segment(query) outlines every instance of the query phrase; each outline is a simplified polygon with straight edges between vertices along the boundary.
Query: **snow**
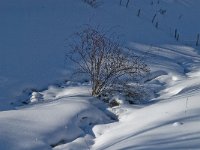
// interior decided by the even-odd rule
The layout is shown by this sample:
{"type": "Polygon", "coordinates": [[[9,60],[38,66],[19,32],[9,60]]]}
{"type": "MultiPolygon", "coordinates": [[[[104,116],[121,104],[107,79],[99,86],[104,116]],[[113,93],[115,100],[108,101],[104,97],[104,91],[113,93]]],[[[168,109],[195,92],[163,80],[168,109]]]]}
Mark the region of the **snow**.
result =
{"type": "MultiPolygon", "coordinates": [[[[196,149],[200,146],[199,143],[200,136],[199,132],[200,128],[199,123],[199,108],[200,104],[199,99],[199,94],[194,94],[193,96],[189,97],[179,98],[175,98],[157,103],[147,107],[141,108],[132,112],[132,110],[122,116],[119,122],[110,125],[110,127],[104,127],[104,125],[98,125],[93,128],[94,132],[101,130],[102,134],[98,133],[96,138],[95,143],[92,148],[95,149],[152,149],[190,149],[196,148],[196,149]],[[187,98],[188,98],[188,103],[186,107],[186,102],[187,98]]],[[[127,109],[125,107],[120,109],[127,109]]]]}
{"type": "Polygon", "coordinates": [[[200,31],[199,27],[200,1],[196,0],[158,0],[137,0],[131,1],[127,9],[124,2],[121,7],[117,0],[100,0],[98,8],[92,8],[80,0],[47,0],[36,1],[28,0],[0,0],[0,15],[1,19],[0,38],[0,150],[39,150],[51,149],[55,150],[80,149],[102,150],[109,149],[159,150],[200,149],[200,100],[200,63],[199,46],[196,46],[197,35],[200,31]],[[129,48],[142,57],[151,68],[151,72],[141,82],[148,93],[143,104],[133,105],[128,104],[122,95],[114,95],[109,101],[115,100],[121,105],[110,108],[103,102],[91,96],[91,83],[82,81],[82,76],[75,81],[71,75],[73,64],[65,61],[65,53],[67,49],[67,38],[76,31],[80,30],[86,23],[95,26],[99,26],[107,33],[116,33],[125,48],[129,48]],[[175,28],[180,36],[178,42],[174,37],[175,28]],[[137,14],[140,8],[142,12],[138,18],[137,14]],[[152,24],[152,18],[156,13],[156,18],[152,24]],[[158,21],[158,30],[154,25],[158,21]],[[163,15],[161,11],[166,11],[163,15]],[[22,101],[27,104],[22,105],[22,101]]]}
{"type": "MultiPolygon", "coordinates": [[[[51,149],[51,145],[55,146],[61,142],[70,142],[81,136],[85,136],[94,125],[97,124],[107,123],[111,122],[108,116],[95,106],[90,103],[92,97],[77,97],[79,96],[71,97],[70,96],[67,98],[63,97],[53,102],[43,103],[33,105],[28,107],[18,108],[18,110],[2,111],[0,114],[0,134],[1,132],[0,141],[0,149],[18,150],[37,149],[51,149]]],[[[76,90],[82,90],[77,87],[76,90]]]]}

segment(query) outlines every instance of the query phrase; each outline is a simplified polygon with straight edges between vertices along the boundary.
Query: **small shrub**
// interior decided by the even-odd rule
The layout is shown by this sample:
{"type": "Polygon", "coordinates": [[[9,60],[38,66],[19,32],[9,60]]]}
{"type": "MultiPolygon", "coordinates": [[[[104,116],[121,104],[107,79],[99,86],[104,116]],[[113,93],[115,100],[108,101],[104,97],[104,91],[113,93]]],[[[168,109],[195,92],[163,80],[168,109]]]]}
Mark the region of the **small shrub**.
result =
{"type": "Polygon", "coordinates": [[[104,33],[89,26],[88,27],[79,32],[75,33],[73,37],[71,38],[71,42],[69,43],[70,49],[67,50],[67,59],[71,60],[77,67],[76,74],[87,74],[91,80],[92,88],[92,96],[99,96],[104,95],[108,93],[110,94],[118,92],[123,93],[136,93],[134,88],[129,86],[128,83],[132,81],[132,82],[137,80],[141,78],[142,76],[150,71],[147,65],[140,56],[134,55],[133,51],[129,49],[123,49],[118,42],[115,41],[104,33]]]}

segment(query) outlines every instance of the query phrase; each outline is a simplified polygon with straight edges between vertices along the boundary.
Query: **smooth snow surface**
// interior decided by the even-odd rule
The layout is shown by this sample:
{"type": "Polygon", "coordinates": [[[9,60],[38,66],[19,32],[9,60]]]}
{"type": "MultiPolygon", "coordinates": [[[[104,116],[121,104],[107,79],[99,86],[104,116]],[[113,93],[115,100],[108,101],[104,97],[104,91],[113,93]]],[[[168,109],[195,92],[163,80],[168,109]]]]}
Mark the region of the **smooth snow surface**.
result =
{"type": "Polygon", "coordinates": [[[200,0],[130,0],[129,8],[125,8],[126,0],[122,0],[122,6],[119,6],[119,0],[98,0],[98,8],[92,8],[81,0],[17,0],[0,0],[0,7],[0,79],[0,150],[80,150],[116,150],[120,149],[141,150],[188,150],[200,150],[200,63],[199,46],[196,46],[197,36],[200,31],[200,0]],[[106,33],[116,33],[125,48],[130,48],[135,53],[143,57],[151,69],[151,73],[141,80],[148,94],[144,105],[129,105],[119,94],[112,98],[119,102],[120,106],[110,108],[104,103],[92,97],[90,83],[79,81],[73,81],[70,75],[74,66],[69,62],[65,62],[65,51],[67,51],[67,38],[87,24],[97,27],[99,25],[106,33]],[[174,38],[176,29],[179,36],[178,41],[174,38]],[[139,17],[137,16],[140,9],[139,17]]]}

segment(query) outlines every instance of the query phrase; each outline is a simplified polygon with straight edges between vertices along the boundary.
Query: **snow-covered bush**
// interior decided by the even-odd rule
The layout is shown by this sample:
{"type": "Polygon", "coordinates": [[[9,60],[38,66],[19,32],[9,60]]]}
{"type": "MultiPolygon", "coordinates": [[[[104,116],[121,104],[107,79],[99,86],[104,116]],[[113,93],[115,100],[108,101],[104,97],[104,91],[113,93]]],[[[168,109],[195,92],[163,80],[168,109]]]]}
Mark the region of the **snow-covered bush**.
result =
{"type": "Polygon", "coordinates": [[[69,59],[77,65],[76,73],[87,74],[91,80],[92,88],[92,96],[98,96],[104,93],[110,93],[110,94],[118,92],[134,93],[136,92],[131,91],[136,89],[132,88],[127,88],[129,83],[132,81],[135,81],[145,73],[149,72],[149,69],[147,65],[140,56],[134,55],[132,50],[124,49],[120,46],[119,42],[115,42],[111,37],[100,31],[89,26],[88,27],[79,32],[75,33],[71,39],[70,46],[70,50],[68,50],[66,55],[68,60],[69,59]]]}

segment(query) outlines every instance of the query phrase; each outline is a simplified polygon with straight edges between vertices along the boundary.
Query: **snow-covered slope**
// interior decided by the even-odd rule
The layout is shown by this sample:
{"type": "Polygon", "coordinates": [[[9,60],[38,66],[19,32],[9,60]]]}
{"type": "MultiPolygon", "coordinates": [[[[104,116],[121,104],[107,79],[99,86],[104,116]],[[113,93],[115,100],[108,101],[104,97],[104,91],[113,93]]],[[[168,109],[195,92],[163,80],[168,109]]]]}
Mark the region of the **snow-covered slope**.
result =
{"type": "MultiPolygon", "coordinates": [[[[48,92],[44,92],[43,95],[50,98],[49,93],[51,93],[51,96],[59,98],[57,100],[51,103],[48,100],[48,103],[43,103],[20,109],[16,110],[8,111],[4,111],[0,113],[0,149],[3,150],[41,150],[50,149],[55,146],[63,143],[70,142],[74,140],[79,137],[83,137],[87,134],[91,133],[91,128],[96,124],[103,123],[107,123],[111,122],[108,116],[95,106],[91,104],[93,100],[93,97],[74,96],[67,94],[70,89],[66,89],[64,96],[61,96],[64,92],[62,89],[52,88],[48,92]],[[53,90],[57,94],[53,95],[53,90]]],[[[88,93],[88,88],[83,86],[82,88],[76,88],[76,91],[79,91],[79,94],[88,93]]],[[[83,143],[85,147],[87,143],[83,143]]],[[[85,137],[88,139],[90,137],[85,137]]],[[[100,105],[104,105],[100,103],[100,105]]]]}
{"type": "Polygon", "coordinates": [[[200,103],[199,99],[200,95],[198,90],[198,94],[194,93],[190,95],[186,95],[179,97],[171,98],[156,104],[151,105],[147,107],[136,109],[138,108],[128,108],[125,106],[116,109],[121,111],[120,117],[120,121],[116,123],[105,125],[98,125],[93,128],[93,130],[96,136],[95,143],[91,148],[100,150],[107,149],[111,150],[116,149],[129,149],[140,150],[146,149],[155,150],[159,149],[174,150],[180,149],[184,150],[193,149],[200,149],[200,142],[200,113],[199,109],[200,103]]]}
{"type": "Polygon", "coordinates": [[[64,57],[66,49],[65,46],[67,45],[66,40],[71,34],[80,29],[80,27],[86,24],[99,25],[106,30],[111,30],[108,32],[116,32],[125,45],[131,42],[136,42],[144,44],[180,44],[175,42],[174,35],[174,30],[177,29],[180,36],[180,43],[195,45],[197,33],[200,33],[199,28],[200,24],[198,20],[199,10],[199,0],[187,1],[181,1],[161,0],[158,5],[155,0],[153,4],[151,4],[151,0],[137,0],[131,1],[128,8],[123,7],[126,0],[123,0],[123,6],[119,6],[119,2],[115,0],[100,0],[97,8],[92,8],[80,0],[62,0],[58,1],[52,0],[45,1],[45,0],[38,1],[26,0],[21,0],[17,1],[13,0],[0,0],[0,22],[1,26],[0,31],[0,91],[0,100],[10,100],[21,94],[22,90],[29,88],[42,88],[47,86],[48,84],[57,82],[65,78],[69,78],[68,74],[70,69],[72,66],[65,62],[64,57]],[[156,12],[157,15],[153,25],[151,21],[156,12]],[[162,15],[158,12],[161,10],[166,10],[166,14],[162,15]],[[154,28],[156,22],[160,23],[158,29],[154,28]],[[136,17],[139,9],[141,9],[140,17],[136,17]],[[179,18],[181,14],[181,20],[179,18]]]}
{"type": "Polygon", "coordinates": [[[198,19],[200,15],[200,0],[132,0],[126,9],[126,0],[122,0],[122,7],[117,0],[99,0],[98,8],[92,8],[81,0],[42,0],[38,1],[28,0],[0,0],[0,7],[0,78],[0,150],[53,149],[57,150],[76,149],[91,149],[95,150],[108,149],[132,149],[136,150],[147,149],[200,149],[200,100],[200,63],[199,46],[196,46],[197,36],[200,31],[200,23],[198,19]],[[63,80],[72,80],[70,75],[73,65],[69,62],[65,62],[65,51],[67,51],[67,38],[76,31],[81,29],[86,24],[100,26],[104,31],[117,34],[125,47],[131,48],[136,53],[142,56],[150,66],[151,72],[143,81],[149,94],[147,104],[137,106],[125,104],[112,108],[108,108],[101,102],[90,96],[90,83],[76,83],[70,82],[62,83],[63,80]],[[22,107],[16,107],[18,99],[26,101],[28,97],[30,104],[22,107]],[[36,90],[27,97],[22,91],[28,92],[32,89],[43,89],[47,90],[36,90]],[[176,30],[179,37],[178,41],[174,38],[176,30]],[[118,120],[113,121],[118,114],[118,120]],[[141,13],[137,17],[139,9],[141,13]]]}

